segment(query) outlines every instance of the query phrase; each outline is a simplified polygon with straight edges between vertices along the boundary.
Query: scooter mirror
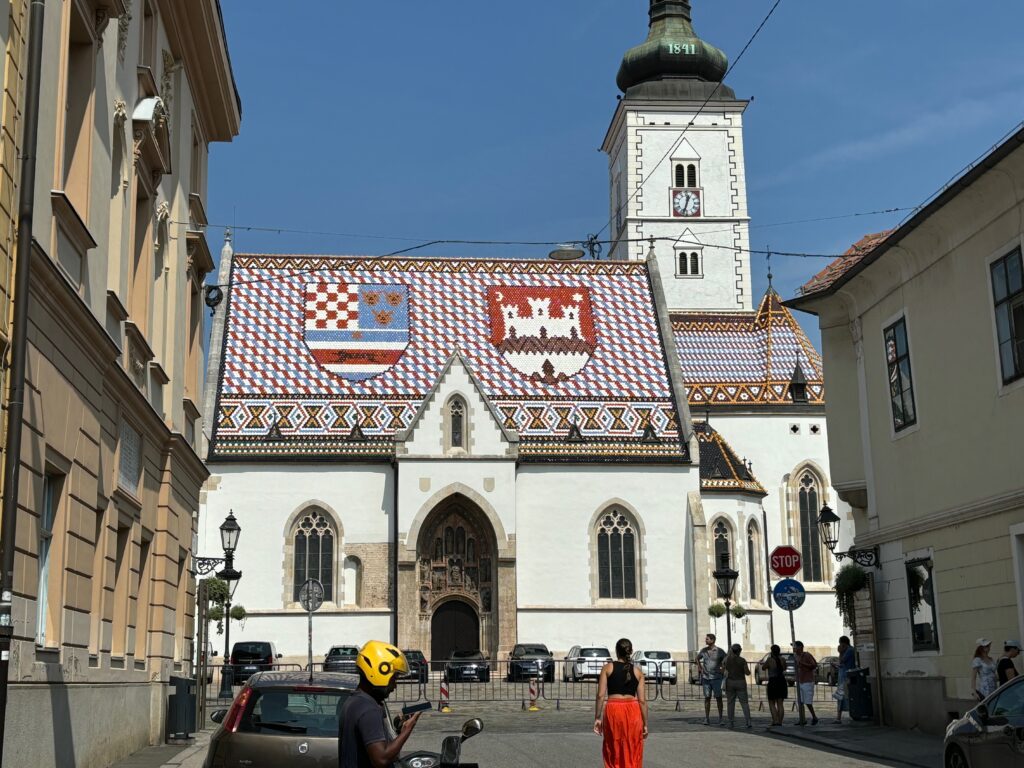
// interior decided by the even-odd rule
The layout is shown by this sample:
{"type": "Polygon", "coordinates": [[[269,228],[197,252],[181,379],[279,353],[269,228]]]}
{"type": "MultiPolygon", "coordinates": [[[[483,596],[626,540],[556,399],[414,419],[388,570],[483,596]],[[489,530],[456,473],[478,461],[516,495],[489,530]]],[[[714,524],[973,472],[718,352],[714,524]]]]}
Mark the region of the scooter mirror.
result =
{"type": "Polygon", "coordinates": [[[474,718],[465,722],[462,728],[462,739],[463,741],[472,737],[480,733],[483,729],[483,722],[478,718],[474,718]]]}

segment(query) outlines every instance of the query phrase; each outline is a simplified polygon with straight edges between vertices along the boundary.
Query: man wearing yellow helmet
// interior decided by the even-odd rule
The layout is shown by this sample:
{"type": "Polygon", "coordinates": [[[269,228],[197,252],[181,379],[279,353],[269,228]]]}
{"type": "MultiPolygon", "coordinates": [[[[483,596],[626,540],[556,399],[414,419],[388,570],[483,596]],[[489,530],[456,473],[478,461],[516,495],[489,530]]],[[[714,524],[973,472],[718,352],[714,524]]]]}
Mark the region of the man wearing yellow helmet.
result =
{"type": "Polygon", "coordinates": [[[360,650],[356,661],[360,682],[357,690],[343,705],[339,721],[339,768],[390,768],[398,758],[419,717],[419,712],[404,720],[399,733],[393,741],[389,740],[389,731],[385,724],[385,712],[382,704],[394,690],[398,679],[408,674],[409,666],[404,654],[397,647],[382,641],[369,641],[360,650]]]}

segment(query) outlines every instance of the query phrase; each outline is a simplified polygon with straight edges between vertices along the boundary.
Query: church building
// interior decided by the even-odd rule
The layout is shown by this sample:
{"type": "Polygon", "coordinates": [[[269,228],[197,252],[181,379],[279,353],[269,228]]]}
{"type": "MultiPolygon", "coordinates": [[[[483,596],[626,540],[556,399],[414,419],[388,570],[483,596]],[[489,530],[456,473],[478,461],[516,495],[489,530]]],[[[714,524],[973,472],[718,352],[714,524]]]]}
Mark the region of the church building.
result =
{"type": "Polygon", "coordinates": [[[831,593],[832,561],[817,535],[816,516],[824,502],[848,516],[829,482],[821,358],[772,288],[755,305],[751,285],[742,124],[745,105],[723,81],[726,55],[695,36],[686,0],[651,0],[649,40],[626,53],[617,81],[623,92],[607,134],[613,245],[605,259],[467,259],[235,254],[226,242],[218,275],[225,299],[216,307],[209,360],[209,479],[200,514],[199,553],[216,552],[220,523],[231,509],[244,529],[235,562],[244,575],[234,598],[249,614],[232,638],[272,640],[286,657],[305,657],[306,620],[297,591],[309,577],[325,584],[325,604],[316,615],[316,654],[332,645],[385,637],[439,660],[455,649],[480,649],[490,658],[504,659],[516,642],[545,643],[558,657],[575,644],[613,644],[618,637],[686,657],[731,619],[734,638],[755,652],[790,640],[788,615],[771,607],[767,552],[778,544],[793,544],[803,553],[808,600],[795,617],[797,632],[812,650],[830,648],[843,630],[831,593]],[[746,611],[741,617],[713,619],[708,608],[720,599],[710,574],[725,553],[740,574],[733,598],[746,611]]]}

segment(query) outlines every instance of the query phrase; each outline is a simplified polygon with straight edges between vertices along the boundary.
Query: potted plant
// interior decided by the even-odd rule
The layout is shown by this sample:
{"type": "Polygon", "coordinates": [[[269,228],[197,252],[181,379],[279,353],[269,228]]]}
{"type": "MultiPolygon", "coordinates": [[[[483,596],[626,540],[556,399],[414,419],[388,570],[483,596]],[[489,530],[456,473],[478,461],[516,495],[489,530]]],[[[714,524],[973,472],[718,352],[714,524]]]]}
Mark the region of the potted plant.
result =
{"type": "Polygon", "coordinates": [[[715,631],[717,635],[718,629],[717,622],[719,618],[725,615],[726,610],[724,604],[716,602],[711,604],[708,609],[708,614],[715,620],[715,631]]]}
{"type": "Polygon", "coordinates": [[[868,574],[863,568],[854,563],[849,563],[840,569],[835,579],[834,588],[836,596],[836,606],[846,626],[855,628],[855,594],[868,585],[868,574]]]}

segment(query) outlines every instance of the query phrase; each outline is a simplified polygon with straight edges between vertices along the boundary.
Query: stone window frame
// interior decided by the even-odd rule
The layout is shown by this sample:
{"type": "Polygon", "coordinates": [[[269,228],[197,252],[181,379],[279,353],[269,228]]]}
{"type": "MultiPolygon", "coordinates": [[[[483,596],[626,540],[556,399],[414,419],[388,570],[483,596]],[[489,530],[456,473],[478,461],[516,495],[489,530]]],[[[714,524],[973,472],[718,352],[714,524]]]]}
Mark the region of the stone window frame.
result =
{"type": "Polygon", "coordinates": [[[363,602],[362,597],[362,590],[364,574],[364,570],[362,559],[355,555],[346,555],[341,558],[342,568],[341,578],[339,580],[339,584],[344,586],[344,591],[341,601],[337,604],[352,608],[359,608],[363,602]],[[355,566],[355,585],[349,585],[347,575],[348,565],[351,561],[355,566]],[[351,586],[355,591],[354,599],[349,600],[349,589],[351,586]]]}
{"type": "Polygon", "coordinates": [[[468,398],[460,392],[456,391],[449,395],[444,402],[442,432],[442,452],[447,456],[465,456],[470,454],[473,443],[472,426],[473,420],[468,398]],[[451,408],[457,402],[461,402],[463,409],[463,434],[462,447],[452,446],[452,421],[451,408]]]}
{"type": "Polygon", "coordinates": [[[37,526],[37,603],[34,615],[36,622],[35,641],[38,649],[56,649],[60,647],[62,640],[65,594],[63,577],[66,564],[71,462],[47,446],[44,472],[41,479],[43,483],[38,497],[41,505],[46,501],[45,487],[49,481],[53,492],[53,518],[50,522],[49,528],[44,534],[43,509],[39,510],[37,526]],[[39,584],[42,580],[43,564],[40,560],[44,540],[48,543],[47,560],[47,589],[45,599],[39,606],[39,584]],[[41,634],[38,625],[41,620],[45,622],[41,634]]]}
{"type": "Polygon", "coordinates": [[[647,534],[642,518],[634,506],[619,498],[612,498],[600,505],[590,519],[587,531],[589,546],[591,605],[595,607],[608,608],[636,608],[646,604],[648,592],[646,560],[647,560],[647,534]],[[637,598],[600,598],[600,587],[598,561],[598,530],[601,519],[615,508],[626,516],[635,528],[637,539],[635,546],[636,572],[635,576],[637,591],[637,598]]]}
{"type": "MultiPolygon", "coordinates": [[[[720,567],[719,555],[717,551],[716,543],[717,537],[716,530],[720,524],[726,529],[726,540],[729,545],[729,566],[739,573],[737,582],[746,581],[742,569],[737,567],[739,563],[736,556],[736,532],[737,528],[733,520],[725,515],[720,514],[715,516],[709,521],[706,529],[708,533],[708,550],[710,555],[713,571],[720,567]]],[[[709,585],[712,601],[722,601],[726,598],[719,594],[716,581],[712,578],[709,585]]],[[[739,602],[736,598],[736,589],[737,583],[734,587],[731,599],[734,603],[739,602]]]]}
{"type": "Polygon", "coordinates": [[[700,161],[697,159],[673,159],[672,164],[673,174],[672,179],[674,188],[700,189],[700,161]],[[685,183],[679,184],[680,179],[685,183]]]}
{"type": "Polygon", "coordinates": [[[765,604],[765,596],[762,587],[762,579],[765,571],[762,561],[764,550],[762,532],[756,518],[749,519],[745,528],[746,534],[746,552],[747,590],[748,600],[752,603],[765,604]]]}
{"type": "Polygon", "coordinates": [[[286,610],[303,610],[300,603],[292,599],[294,592],[293,576],[295,551],[294,538],[295,529],[300,519],[312,509],[317,509],[325,514],[334,528],[335,540],[332,572],[333,576],[332,593],[334,600],[323,602],[324,609],[339,609],[344,603],[337,600],[344,587],[343,576],[338,565],[344,563],[343,553],[344,549],[344,528],[339,514],[331,506],[320,500],[313,499],[302,502],[288,517],[283,530],[282,605],[286,610]]]}
{"type": "MultiPolygon", "coordinates": [[[[823,506],[830,503],[829,497],[830,483],[824,470],[814,461],[806,460],[798,464],[786,478],[785,502],[786,524],[788,536],[788,543],[803,554],[803,530],[800,519],[799,491],[801,477],[809,471],[816,478],[819,492],[818,511],[823,506]]],[[[834,565],[832,556],[818,536],[821,549],[821,580],[812,580],[804,569],[801,575],[804,582],[819,589],[830,588],[834,578],[834,565]]]]}

